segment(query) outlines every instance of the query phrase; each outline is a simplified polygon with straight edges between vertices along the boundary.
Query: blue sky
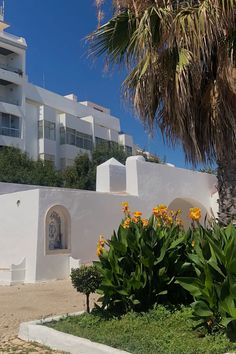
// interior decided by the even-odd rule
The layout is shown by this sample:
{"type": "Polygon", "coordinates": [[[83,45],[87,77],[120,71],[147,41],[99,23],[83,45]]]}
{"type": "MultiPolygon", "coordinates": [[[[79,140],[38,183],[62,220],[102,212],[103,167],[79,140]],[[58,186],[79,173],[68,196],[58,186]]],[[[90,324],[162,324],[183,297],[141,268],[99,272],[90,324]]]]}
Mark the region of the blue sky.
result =
{"type": "MultiPolygon", "coordinates": [[[[88,50],[84,37],[97,27],[96,10],[93,0],[5,0],[5,19],[11,26],[9,32],[26,38],[28,46],[27,57],[27,72],[30,82],[63,95],[74,92],[80,101],[89,100],[110,108],[113,114],[121,119],[121,126],[123,131],[133,136],[136,143],[143,148],[155,153],[162,157],[166,157],[167,162],[172,163],[179,167],[185,167],[185,159],[181,148],[173,149],[167,147],[163,142],[161,135],[157,133],[154,139],[149,138],[139,120],[132,115],[129,108],[125,106],[121,98],[120,91],[123,75],[118,69],[112,72],[105,72],[103,63],[101,59],[95,61],[88,58],[88,50]]],[[[109,13],[108,5],[104,10],[109,13]]],[[[108,4],[112,0],[107,0],[108,4]]]]}

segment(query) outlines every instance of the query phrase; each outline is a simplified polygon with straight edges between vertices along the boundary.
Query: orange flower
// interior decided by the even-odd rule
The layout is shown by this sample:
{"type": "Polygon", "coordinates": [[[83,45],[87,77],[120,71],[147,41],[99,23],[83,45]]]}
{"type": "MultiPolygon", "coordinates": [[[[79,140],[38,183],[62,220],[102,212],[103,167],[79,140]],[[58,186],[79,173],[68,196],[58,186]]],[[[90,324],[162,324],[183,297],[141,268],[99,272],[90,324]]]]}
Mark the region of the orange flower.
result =
{"type": "Polygon", "coordinates": [[[143,218],[142,221],[143,226],[146,227],[147,227],[149,223],[148,219],[143,218]]]}
{"type": "Polygon", "coordinates": [[[135,211],[133,214],[135,218],[140,218],[142,216],[142,212],[138,211],[135,211]]]}
{"type": "Polygon", "coordinates": [[[131,219],[129,218],[127,218],[122,225],[124,229],[128,229],[130,226],[131,219]]]}
{"type": "Polygon", "coordinates": [[[160,216],[166,213],[168,208],[167,207],[167,206],[163,204],[161,204],[157,205],[157,206],[153,208],[153,214],[156,216],[160,216]]]}
{"type": "Polygon", "coordinates": [[[96,253],[99,258],[102,254],[104,249],[101,245],[98,245],[97,248],[96,253]]]}
{"type": "Polygon", "coordinates": [[[194,221],[199,221],[201,217],[201,209],[199,208],[190,208],[189,213],[189,218],[193,220],[194,221]]]}
{"type": "Polygon", "coordinates": [[[121,205],[122,205],[122,209],[125,214],[128,214],[129,212],[129,206],[128,202],[122,202],[121,205]]]}
{"type": "Polygon", "coordinates": [[[133,217],[132,220],[133,223],[138,223],[140,221],[140,217],[133,217]]]}
{"type": "Polygon", "coordinates": [[[105,239],[103,235],[100,235],[98,243],[100,245],[103,247],[105,246],[105,239]]]}

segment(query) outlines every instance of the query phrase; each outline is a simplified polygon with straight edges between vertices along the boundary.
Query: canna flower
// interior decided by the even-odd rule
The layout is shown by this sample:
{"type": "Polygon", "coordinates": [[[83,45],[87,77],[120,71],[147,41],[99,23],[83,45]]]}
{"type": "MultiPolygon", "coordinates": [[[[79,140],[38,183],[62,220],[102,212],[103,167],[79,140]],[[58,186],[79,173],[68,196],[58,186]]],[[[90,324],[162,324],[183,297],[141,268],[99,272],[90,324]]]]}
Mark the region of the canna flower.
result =
{"type": "Polygon", "coordinates": [[[96,253],[99,258],[102,254],[104,249],[105,248],[100,245],[98,245],[97,248],[96,253]]]}
{"type": "Polygon", "coordinates": [[[105,246],[105,241],[106,243],[104,236],[102,235],[100,235],[99,238],[97,245],[97,248],[96,253],[99,258],[102,254],[105,246]]]}
{"type": "Polygon", "coordinates": [[[148,219],[142,218],[142,223],[144,227],[147,227],[149,223],[148,219]]]}
{"type": "Polygon", "coordinates": [[[161,204],[157,205],[157,206],[153,208],[153,214],[158,217],[159,216],[164,216],[162,215],[166,214],[167,210],[168,209],[166,205],[162,204],[161,204]]]}
{"type": "Polygon", "coordinates": [[[135,218],[140,218],[142,216],[142,212],[138,211],[135,211],[133,214],[135,218]]]}
{"type": "Polygon", "coordinates": [[[129,218],[127,218],[122,225],[124,229],[128,229],[130,226],[131,219],[129,218]]]}
{"type": "Polygon", "coordinates": [[[105,239],[103,235],[100,235],[99,238],[98,244],[102,246],[103,248],[105,245],[105,239]]]}
{"type": "Polygon", "coordinates": [[[201,209],[199,208],[190,208],[189,213],[189,218],[193,220],[194,221],[199,221],[201,217],[201,209]]]}
{"type": "Polygon", "coordinates": [[[128,202],[122,202],[121,205],[122,205],[122,209],[125,214],[129,214],[130,210],[129,212],[129,206],[128,202]]]}

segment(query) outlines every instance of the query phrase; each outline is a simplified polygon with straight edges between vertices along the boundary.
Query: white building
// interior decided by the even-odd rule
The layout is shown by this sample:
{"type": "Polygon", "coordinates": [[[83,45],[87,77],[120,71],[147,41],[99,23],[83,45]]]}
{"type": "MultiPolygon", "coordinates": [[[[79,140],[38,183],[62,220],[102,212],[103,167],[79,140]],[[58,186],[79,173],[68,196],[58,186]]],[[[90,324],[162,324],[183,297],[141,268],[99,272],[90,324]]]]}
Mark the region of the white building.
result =
{"type": "Polygon", "coordinates": [[[129,155],[133,155],[133,140],[131,136],[121,133],[120,120],[112,116],[110,110],[90,102],[78,102],[76,96],[71,94],[64,97],[40,87],[30,84],[26,74],[26,55],[27,45],[24,38],[11,35],[4,30],[9,27],[5,22],[0,21],[0,146],[14,146],[26,152],[32,158],[53,161],[57,169],[70,165],[78,154],[86,153],[90,154],[94,146],[102,142],[122,145],[129,155]]]}

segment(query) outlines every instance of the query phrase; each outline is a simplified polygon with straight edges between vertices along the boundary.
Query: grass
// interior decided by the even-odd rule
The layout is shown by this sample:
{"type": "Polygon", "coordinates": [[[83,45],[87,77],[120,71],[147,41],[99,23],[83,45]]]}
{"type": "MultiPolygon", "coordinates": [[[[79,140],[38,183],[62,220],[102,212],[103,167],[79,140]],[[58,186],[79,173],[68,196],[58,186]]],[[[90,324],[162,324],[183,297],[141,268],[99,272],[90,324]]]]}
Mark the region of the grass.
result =
{"type": "Polygon", "coordinates": [[[85,314],[75,317],[69,317],[46,325],[57,330],[77,336],[82,337],[117,348],[127,351],[134,354],[221,354],[236,351],[236,344],[229,341],[225,334],[219,333],[212,335],[206,334],[202,331],[192,329],[197,325],[191,318],[191,309],[187,308],[183,308],[179,310],[171,311],[162,306],[158,306],[157,308],[147,313],[140,314],[134,313],[128,313],[120,318],[108,317],[106,313],[97,310],[89,314],[85,314]]]}

